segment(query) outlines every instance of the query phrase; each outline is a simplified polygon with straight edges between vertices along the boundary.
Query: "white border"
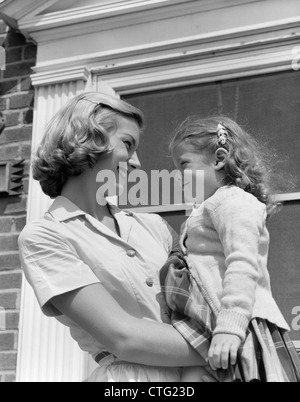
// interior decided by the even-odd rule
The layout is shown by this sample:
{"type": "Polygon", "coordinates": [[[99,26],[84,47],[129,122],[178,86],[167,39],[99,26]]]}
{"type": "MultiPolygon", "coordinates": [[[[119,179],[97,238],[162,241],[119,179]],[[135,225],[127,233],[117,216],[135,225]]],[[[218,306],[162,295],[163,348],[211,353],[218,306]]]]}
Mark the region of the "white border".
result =
{"type": "MultiPolygon", "coordinates": [[[[96,85],[102,86],[103,81],[122,94],[136,93],[153,90],[243,76],[248,76],[291,69],[291,65],[293,56],[290,51],[293,46],[299,43],[300,22],[299,17],[260,26],[243,27],[249,31],[244,32],[235,30],[219,32],[205,36],[172,40],[167,43],[153,43],[143,48],[117,49],[114,54],[96,53],[73,59],[48,60],[37,65],[33,79],[35,87],[45,87],[46,92],[49,85],[60,87],[59,83],[63,83],[61,97],[54,101],[55,109],[67,94],[67,87],[71,81],[82,80],[87,86],[93,83],[97,73],[100,78],[96,85]],[[224,74],[224,59],[228,61],[224,74]],[[115,65],[105,66],[109,60],[115,65]],[[243,40],[243,45],[239,42],[239,38],[243,40]]],[[[81,373],[76,373],[82,358],[68,346],[68,342],[63,344],[64,335],[57,332],[56,325],[48,331],[46,325],[43,332],[30,333],[30,325],[34,324],[40,331],[43,326],[36,320],[27,295],[23,290],[22,295],[23,314],[26,307],[26,315],[21,315],[23,324],[29,331],[19,344],[18,365],[18,380],[22,371],[23,376],[34,378],[33,369],[40,378],[49,376],[48,372],[51,368],[54,374],[60,376],[59,370],[63,370],[63,378],[81,377],[81,373]],[[66,360],[59,367],[50,365],[55,353],[59,362],[66,356],[66,360]],[[48,347],[38,347],[33,335],[45,343],[48,347]],[[32,361],[38,361],[38,365],[32,367],[32,361]],[[50,340],[54,345],[51,351],[50,340]],[[21,351],[23,364],[21,367],[21,351]]],[[[19,27],[28,31],[38,43],[55,41],[59,38],[75,38],[74,42],[70,41],[70,45],[76,44],[76,34],[98,31],[118,27],[122,24],[130,29],[130,24],[135,24],[134,18],[126,10],[116,9],[110,11],[104,10],[76,10],[37,16],[31,13],[29,18],[23,18],[19,27]]],[[[142,6],[135,9],[140,24],[151,19],[177,15],[181,12],[190,13],[195,11],[191,6],[194,1],[164,0],[156,1],[157,4],[177,5],[170,15],[171,7],[163,7],[163,10],[150,10],[145,4],[149,5],[149,1],[135,0],[142,6]],[[185,9],[184,4],[189,4],[189,10],[185,9]]],[[[37,114],[35,114],[36,134],[49,108],[49,96],[43,96],[41,88],[41,95],[35,102],[42,102],[37,114]]],[[[185,211],[187,206],[179,205],[137,209],[133,211],[153,213],[185,211]]],[[[240,3],[254,3],[254,0],[204,0],[196,3],[208,6],[220,7],[240,3]]],[[[30,194],[35,195],[35,203],[41,203],[41,200],[32,189],[30,194]]],[[[14,0],[14,5],[22,4],[20,0],[14,0]]],[[[42,1],[38,4],[44,4],[49,2],[42,1]]]]}

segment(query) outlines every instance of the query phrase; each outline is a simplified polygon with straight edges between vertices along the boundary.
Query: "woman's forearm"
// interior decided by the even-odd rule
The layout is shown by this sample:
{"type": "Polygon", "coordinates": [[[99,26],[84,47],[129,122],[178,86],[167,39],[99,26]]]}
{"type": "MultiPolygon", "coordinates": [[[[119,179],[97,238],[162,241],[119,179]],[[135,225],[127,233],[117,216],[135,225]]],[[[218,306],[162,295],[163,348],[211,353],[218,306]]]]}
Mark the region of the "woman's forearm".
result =
{"type": "Polygon", "coordinates": [[[128,314],[112,297],[104,288],[101,284],[96,284],[56,297],[52,301],[53,305],[93,337],[110,352],[122,360],[147,365],[170,367],[197,366],[205,365],[200,356],[193,350],[179,333],[170,325],[156,322],[151,320],[135,318],[128,314]]]}
{"type": "Polygon", "coordinates": [[[130,321],[123,341],[116,350],[117,358],[135,363],[157,366],[174,367],[203,366],[207,365],[197,352],[189,345],[176,329],[169,325],[146,320],[142,320],[130,317],[130,321]]]}

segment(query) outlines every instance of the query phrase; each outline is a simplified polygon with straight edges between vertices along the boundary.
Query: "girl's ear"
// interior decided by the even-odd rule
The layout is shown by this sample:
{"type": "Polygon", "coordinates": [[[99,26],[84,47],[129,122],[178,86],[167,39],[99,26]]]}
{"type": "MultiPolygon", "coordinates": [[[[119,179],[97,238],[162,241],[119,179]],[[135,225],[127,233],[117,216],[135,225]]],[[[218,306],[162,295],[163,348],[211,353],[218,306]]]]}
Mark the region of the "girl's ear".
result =
{"type": "Polygon", "coordinates": [[[223,169],[225,165],[227,159],[229,155],[229,153],[226,149],[222,148],[218,148],[216,152],[215,153],[215,159],[216,163],[215,166],[215,170],[219,171],[223,169]]]}

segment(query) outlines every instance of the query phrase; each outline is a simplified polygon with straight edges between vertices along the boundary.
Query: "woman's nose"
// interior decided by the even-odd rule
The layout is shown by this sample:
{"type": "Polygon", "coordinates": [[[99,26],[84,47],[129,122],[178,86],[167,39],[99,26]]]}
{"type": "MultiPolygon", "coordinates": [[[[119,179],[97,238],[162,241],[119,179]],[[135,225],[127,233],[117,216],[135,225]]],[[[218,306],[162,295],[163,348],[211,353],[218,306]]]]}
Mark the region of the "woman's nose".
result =
{"type": "Polygon", "coordinates": [[[138,156],[136,152],[132,155],[132,156],[128,162],[128,167],[129,171],[131,171],[137,169],[141,169],[141,163],[138,156]]]}

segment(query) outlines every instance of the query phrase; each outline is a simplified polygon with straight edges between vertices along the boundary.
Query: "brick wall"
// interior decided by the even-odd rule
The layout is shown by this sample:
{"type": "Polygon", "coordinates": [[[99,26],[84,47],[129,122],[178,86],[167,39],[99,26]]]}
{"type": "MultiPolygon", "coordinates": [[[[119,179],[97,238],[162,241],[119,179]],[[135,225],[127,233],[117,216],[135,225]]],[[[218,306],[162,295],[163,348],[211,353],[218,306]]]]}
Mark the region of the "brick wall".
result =
{"type": "Polygon", "coordinates": [[[0,194],[0,382],[10,382],[15,381],[18,335],[20,298],[20,291],[22,280],[22,275],[18,256],[17,239],[26,222],[26,204],[28,189],[28,178],[31,148],[32,126],[34,93],[29,76],[32,72],[31,67],[35,65],[36,57],[36,46],[27,42],[21,34],[10,30],[0,19],[0,45],[6,49],[6,70],[1,71],[0,82],[0,110],[3,114],[6,125],[4,132],[0,136],[0,161],[12,159],[25,159],[25,173],[23,183],[24,187],[22,196],[6,197],[0,194]]]}

